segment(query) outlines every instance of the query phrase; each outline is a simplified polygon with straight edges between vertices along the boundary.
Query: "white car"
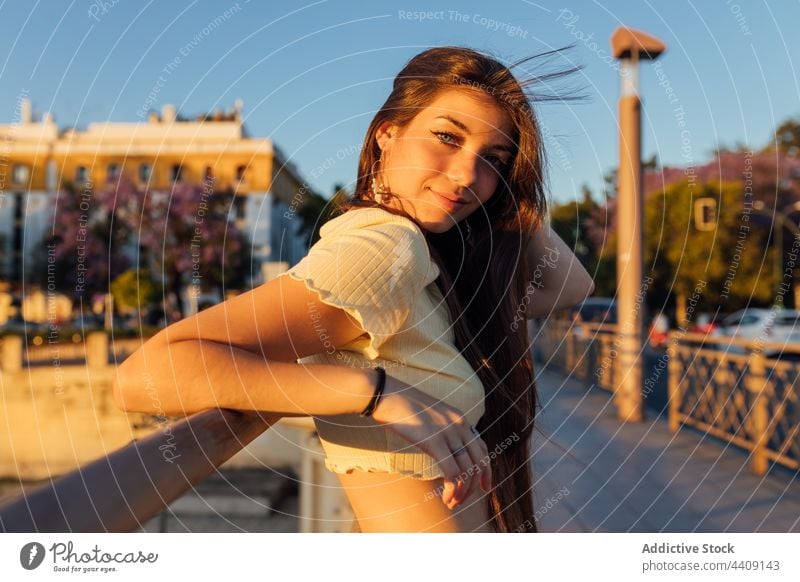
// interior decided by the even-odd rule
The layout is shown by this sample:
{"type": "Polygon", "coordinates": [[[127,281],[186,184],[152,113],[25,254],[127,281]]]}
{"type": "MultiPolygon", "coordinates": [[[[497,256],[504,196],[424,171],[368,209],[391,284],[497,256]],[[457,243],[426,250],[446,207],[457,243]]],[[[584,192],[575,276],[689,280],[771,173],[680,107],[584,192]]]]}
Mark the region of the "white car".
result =
{"type": "MultiPolygon", "coordinates": [[[[736,312],[723,319],[718,328],[710,335],[718,337],[726,337],[745,340],[754,340],[764,342],[778,342],[784,344],[800,343],[800,310],[748,308],[736,312]]],[[[744,353],[748,351],[744,346],[719,344],[719,349],[726,349],[731,353],[744,353]]],[[[784,352],[781,347],[763,349],[764,356],[773,356],[784,352]]]]}

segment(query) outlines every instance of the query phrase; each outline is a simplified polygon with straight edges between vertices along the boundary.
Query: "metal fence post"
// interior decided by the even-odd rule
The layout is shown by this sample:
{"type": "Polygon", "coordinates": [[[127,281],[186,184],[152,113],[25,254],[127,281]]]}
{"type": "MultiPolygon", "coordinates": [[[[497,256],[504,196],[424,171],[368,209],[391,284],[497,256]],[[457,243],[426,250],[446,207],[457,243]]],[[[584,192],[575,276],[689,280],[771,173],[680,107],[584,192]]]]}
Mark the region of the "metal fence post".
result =
{"type": "Polygon", "coordinates": [[[668,421],[670,432],[676,432],[680,427],[680,406],[682,397],[680,388],[681,374],[680,362],[678,360],[678,345],[673,332],[669,332],[667,343],[668,365],[668,421]]]}
{"type": "Polygon", "coordinates": [[[750,430],[753,441],[753,448],[751,460],[751,470],[758,475],[764,475],[767,470],[768,460],[765,453],[768,421],[767,400],[765,390],[767,381],[766,372],[766,359],[762,351],[756,351],[751,357],[748,367],[747,387],[754,397],[753,406],[750,416],[750,430]]]}
{"type": "Polygon", "coordinates": [[[565,370],[568,374],[572,374],[575,364],[575,328],[576,327],[572,326],[572,330],[568,333],[566,333],[566,338],[567,342],[566,349],[566,355],[565,370]]]}
{"type": "Polygon", "coordinates": [[[106,331],[94,331],[86,335],[86,358],[87,366],[91,368],[106,368],[109,364],[109,340],[106,331]]]}
{"type": "Polygon", "coordinates": [[[0,339],[2,342],[2,360],[0,363],[0,370],[7,373],[19,372],[22,368],[24,346],[22,337],[14,335],[10,335],[0,339]]]}

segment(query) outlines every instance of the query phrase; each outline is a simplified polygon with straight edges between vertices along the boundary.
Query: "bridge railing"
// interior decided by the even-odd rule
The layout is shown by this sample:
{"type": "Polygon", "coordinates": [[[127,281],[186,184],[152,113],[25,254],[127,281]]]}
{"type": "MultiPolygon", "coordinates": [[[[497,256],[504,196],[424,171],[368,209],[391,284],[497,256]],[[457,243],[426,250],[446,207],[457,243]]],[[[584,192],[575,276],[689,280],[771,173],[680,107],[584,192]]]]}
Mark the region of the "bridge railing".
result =
{"type": "Polygon", "coordinates": [[[766,473],[770,460],[794,470],[800,469],[800,405],[798,377],[800,362],[794,361],[800,353],[800,345],[726,338],[709,338],[702,334],[672,332],[668,335],[669,373],[669,423],[673,432],[682,425],[691,426],[751,452],[751,471],[760,475],[766,473]],[[777,351],[780,357],[767,357],[764,352],[777,351]]]}
{"type": "MultiPolygon", "coordinates": [[[[795,470],[800,469],[800,344],[714,337],[677,330],[669,333],[665,358],[657,358],[656,364],[667,362],[667,393],[669,426],[674,432],[682,426],[690,426],[751,452],[751,470],[757,474],[765,474],[771,461],[795,470]]],[[[567,320],[548,320],[534,340],[541,362],[611,392],[615,390],[616,367],[614,363],[621,339],[616,325],[571,322],[567,320]]],[[[645,377],[653,376],[653,370],[645,370],[645,377]]]]}

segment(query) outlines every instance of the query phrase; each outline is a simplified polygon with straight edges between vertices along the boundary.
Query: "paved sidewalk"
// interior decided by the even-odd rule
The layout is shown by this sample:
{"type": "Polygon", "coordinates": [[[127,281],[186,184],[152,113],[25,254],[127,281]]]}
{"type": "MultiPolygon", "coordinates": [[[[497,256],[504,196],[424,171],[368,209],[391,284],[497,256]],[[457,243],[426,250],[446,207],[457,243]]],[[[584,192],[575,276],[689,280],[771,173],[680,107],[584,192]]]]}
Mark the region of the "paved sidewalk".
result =
{"type": "Polygon", "coordinates": [[[290,470],[250,469],[222,469],[215,472],[174,502],[160,514],[152,518],[137,531],[144,532],[181,532],[224,533],[250,532],[271,533],[295,533],[299,531],[299,514],[298,481],[290,470]]]}
{"type": "Polygon", "coordinates": [[[540,513],[540,529],[546,532],[800,532],[800,476],[782,467],[772,467],[763,478],[749,472],[748,453],[688,427],[671,434],[666,419],[647,409],[648,419],[642,423],[623,424],[616,420],[610,393],[587,385],[581,380],[542,368],[537,364],[537,383],[541,406],[533,441],[535,508],[540,513]]]}

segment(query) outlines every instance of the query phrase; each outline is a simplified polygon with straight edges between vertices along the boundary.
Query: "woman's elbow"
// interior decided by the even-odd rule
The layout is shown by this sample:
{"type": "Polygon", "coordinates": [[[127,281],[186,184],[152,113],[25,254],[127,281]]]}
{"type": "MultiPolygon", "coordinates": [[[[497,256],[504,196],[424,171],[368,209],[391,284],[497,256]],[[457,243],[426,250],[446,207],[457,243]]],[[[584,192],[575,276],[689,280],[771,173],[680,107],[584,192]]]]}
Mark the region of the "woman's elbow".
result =
{"type": "Polygon", "coordinates": [[[117,374],[112,383],[112,388],[113,402],[118,409],[124,412],[139,412],[137,411],[133,401],[133,396],[129,391],[123,390],[123,381],[120,380],[118,371],[117,374]]]}
{"type": "Polygon", "coordinates": [[[112,384],[112,390],[113,400],[117,408],[125,412],[134,412],[160,414],[154,381],[152,373],[142,367],[142,352],[144,348],[140,348],[117,366],[112,384]]]}
{"type": "Polygon", "coordinates": [[[595,292],[595,284],[589,273],[584,271],[580,277],[573,277],[559,292],[559,298],[556,302],[559,308],[571,307],[581,303],[589,297],[595,292]]]}
{"type": "Polygon", "coordinates": [[[148,412],[144,408],[141,397],[143,387],[133,382],[129,372],[130,364],[129,360],[135,356],[131,355],[127,361],[128,365],[124,362],[118,365],[112,385],[112,389],[113,401],[117,408],[124,412],[148,412]]]}
{"type": "Polygon", "coordinates": [[[595,291],[595,285],[593,280],[589,278],[587,287],[588,287],[584,296],[584,299],[589,297],[593,295],[595,291]]]}

